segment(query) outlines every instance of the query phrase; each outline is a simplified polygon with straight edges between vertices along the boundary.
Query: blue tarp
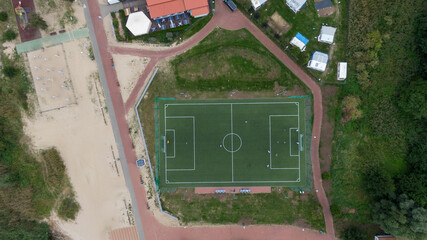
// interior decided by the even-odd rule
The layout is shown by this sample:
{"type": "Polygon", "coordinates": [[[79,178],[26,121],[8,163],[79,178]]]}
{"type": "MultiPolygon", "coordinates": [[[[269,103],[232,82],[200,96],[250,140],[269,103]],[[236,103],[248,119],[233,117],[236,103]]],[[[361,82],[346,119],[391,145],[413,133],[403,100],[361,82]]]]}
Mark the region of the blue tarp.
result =
{"type": "Polygon", "coordinates": [[[302,42],[306,45],[309,41],[308,39],[298,32],[296,35],[296,38],[302,42]]]}

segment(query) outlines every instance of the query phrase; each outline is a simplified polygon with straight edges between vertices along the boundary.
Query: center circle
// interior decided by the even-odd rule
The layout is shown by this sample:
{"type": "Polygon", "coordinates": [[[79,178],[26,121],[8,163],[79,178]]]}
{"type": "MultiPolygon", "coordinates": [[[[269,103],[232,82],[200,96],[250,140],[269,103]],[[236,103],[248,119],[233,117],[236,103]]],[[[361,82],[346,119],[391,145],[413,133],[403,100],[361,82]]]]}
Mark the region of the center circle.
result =
{"type": "Polygon", "coordinates": [[[224,136],[222,143],[225,150],[232,153],[236,152],[240,149],[242,145],[242,141],[240,136],[238,134],[234,133],[228,133],[228,134],[224,136]]]}

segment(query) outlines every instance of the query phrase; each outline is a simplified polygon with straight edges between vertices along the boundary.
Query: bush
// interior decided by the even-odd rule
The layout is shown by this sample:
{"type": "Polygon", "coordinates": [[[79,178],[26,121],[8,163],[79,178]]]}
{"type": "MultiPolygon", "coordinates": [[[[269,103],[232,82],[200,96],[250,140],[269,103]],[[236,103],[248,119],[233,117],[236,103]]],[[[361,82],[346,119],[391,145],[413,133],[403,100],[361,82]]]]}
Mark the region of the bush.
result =
{"type": "Polygon", "coordinates": [[[74,220],[80,208],[80,205],[76,201],[73,193],[62,200],[59,206],[58,211],[58,216],[63,219],[70,219],[74,220]]]}
{"type": "Polygon", "coordinates": [[[118,19],[113,19],[113,26],[115,29],[119,27],[119,24],[118,19]]]}
{"type": "Polygon", "coordinates": [[[341,213],[341,208],[336,204],[332,204],[330,207],[331,214],[334,216],[341,216],[342,212],[341,213]]]}
{"type": "Polygon", "coordinates": [[[6,77],[11,78],[12,78],[18,74],[19,72],[19,70],[13,66],[5,66],[3,69],[3,73],[6,77]]]}
{"type": "Polygon", "coordinates": [[[9,29],[3,33],[3,40],[7,41],[11,41],[15,39],[17,37],[17,33],[11,29],[9,29]]]}
{"type": "Polygon", "coordinates": [[[322,179],[325,180],[330,180],[331,178],[330,173],[329,172],[326,172],[322,173],[322,179]]]}
{"type": "Polygon", "coordinates": [[[4,22],[7,21],[8,17],[8,14],[6,12],[2,11],[1,13],[0,11],[0,21],[4,22]]]}
{"type": "Polygon", "coordinates": [[[344,232],[343,236],[343,240],[356,240],[365,239],[365,237],[362,231],[358,228],[354,226],[349,226],[344,232]]]}
{"type": "Polygon", "coordinates": [[[39,14],[35,13],[30,13],[30,19],[29,17],[30,27],[35,28],[39,28],[43,30],[45,30],[49,27],[48,26],[46,22],[39,14]]]}
{"type": "Polygon", "coordinates": [[[116,16],[115,12],[111,12],[111,14],[110,12],[111,16],[113,19],[117,17],[116,16]]]}

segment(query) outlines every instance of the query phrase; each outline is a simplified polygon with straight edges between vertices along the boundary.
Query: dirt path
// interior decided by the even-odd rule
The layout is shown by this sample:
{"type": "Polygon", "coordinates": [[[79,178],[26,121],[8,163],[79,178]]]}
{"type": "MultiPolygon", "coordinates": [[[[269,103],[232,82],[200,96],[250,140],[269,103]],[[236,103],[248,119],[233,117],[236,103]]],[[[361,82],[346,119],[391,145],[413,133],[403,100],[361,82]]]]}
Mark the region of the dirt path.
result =
{"type": "Polygon", "coordinates": [[[322,119],[322,97],[320,87],[296,64],[278,47],[242,14],[238,11],[233,13],[220,1],[216,6],[215,15],[209,23],[200,31],[190,39],[176,47],[158,51],[108,46],[107,38],[102,21],[98,19],[100,12],[98,3],[94,1],[88,3],[92,18],[103,64],[118,124],[122,142],[128,165],[134,191],[144,229],[145,237],[149,239],[335,239],[332,216],[330,212],[329,205],[322,184],[319,161],[319,144],[322,119]],[[148,76],[157,61],[169,56],[177,55],[191,48],[209,34],[217,26],[227,29],[239,29],[245,27],[312,90],[314,101],[314,117],[312,147],[313,176],[314,184],[319,201],[323,208],[326,224],[327,234],[320,234],[316,231],[288,226],[249,226],[244,229],[240,226],[196,227],[189,228],[179,227],[168,227],[160,224],[145,207],[146,201],[146,194],[144,188],[139,182],[139,171],[135,163],[136,157],[129,134],[129,126],[125,118],[126,113],[134,104],[145,80],[142,76],[125,105],[123,102],[119,87],[117,85],[117,77],[114,69],[111,65],[111,53],[141,56],[152,58],[143,74],[148,76]]]}

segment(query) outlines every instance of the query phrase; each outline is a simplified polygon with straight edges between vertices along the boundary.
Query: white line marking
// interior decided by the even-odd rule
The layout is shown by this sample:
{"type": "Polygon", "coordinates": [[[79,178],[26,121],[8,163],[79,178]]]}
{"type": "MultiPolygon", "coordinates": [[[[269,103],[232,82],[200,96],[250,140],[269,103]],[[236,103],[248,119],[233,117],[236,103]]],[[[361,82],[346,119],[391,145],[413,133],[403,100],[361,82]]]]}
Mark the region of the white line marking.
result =
{"type": "Polygon", "coordinates": [[[245,103],[241,102],[243,103],[180,103],[167,104],[170,105],[206,105],[226,105],[230,104],[239,105],[252,105],[269,104],[267,105],[274,104],[292,104],[290,103],[298,104],[298,102],[257,102],[245,103]]]}
{"type": "Polygon", "coordinates": [[[232,182],[234,182],[234,150],[233,146],[234,142],[233,125],[233,111],[232,113],[233,108],[233,104],[230,104],[231,108],[231,146],[232,152],[231,152],[232,168],[232,182]]]}
{"type": "MultiPolygon", "coordinates": [[[[167,152],[166,149],[167,143],[165,145],[165,150],[166,158],[175,158],[176,154],[176,140],[175,129],[166,129],[166,133],[168,131],[172,131],[173,133],[174,148],[174,152],[173,156],[167,156],[167,152]]],[[[166,139],[165,137],[165,142],[167,142],[167,137],[166,139]]]]}
{"type": "MultiPolygon", "coordinates": [[[[192,171],[196,170],[195,165],[195,152],[196,148],[195,143],[196,142],[195,135],[195,117],[193,116],[169,116],[169,118],[166,114],[166,105],[165,108],[165,137],[166,135],[166,119],[176,119],[191,118],[193,122],[193,168],[191,169],[168,169],[167,166],[167,159],[170,158],[165,155],[165,163],[166,161],[165,168],[165,172],[166,172],[165,176],[167,176],[167,172],[170,171],[192,171]]],[[[174,142],[176,142],[175,140],[174,142]]]]}

